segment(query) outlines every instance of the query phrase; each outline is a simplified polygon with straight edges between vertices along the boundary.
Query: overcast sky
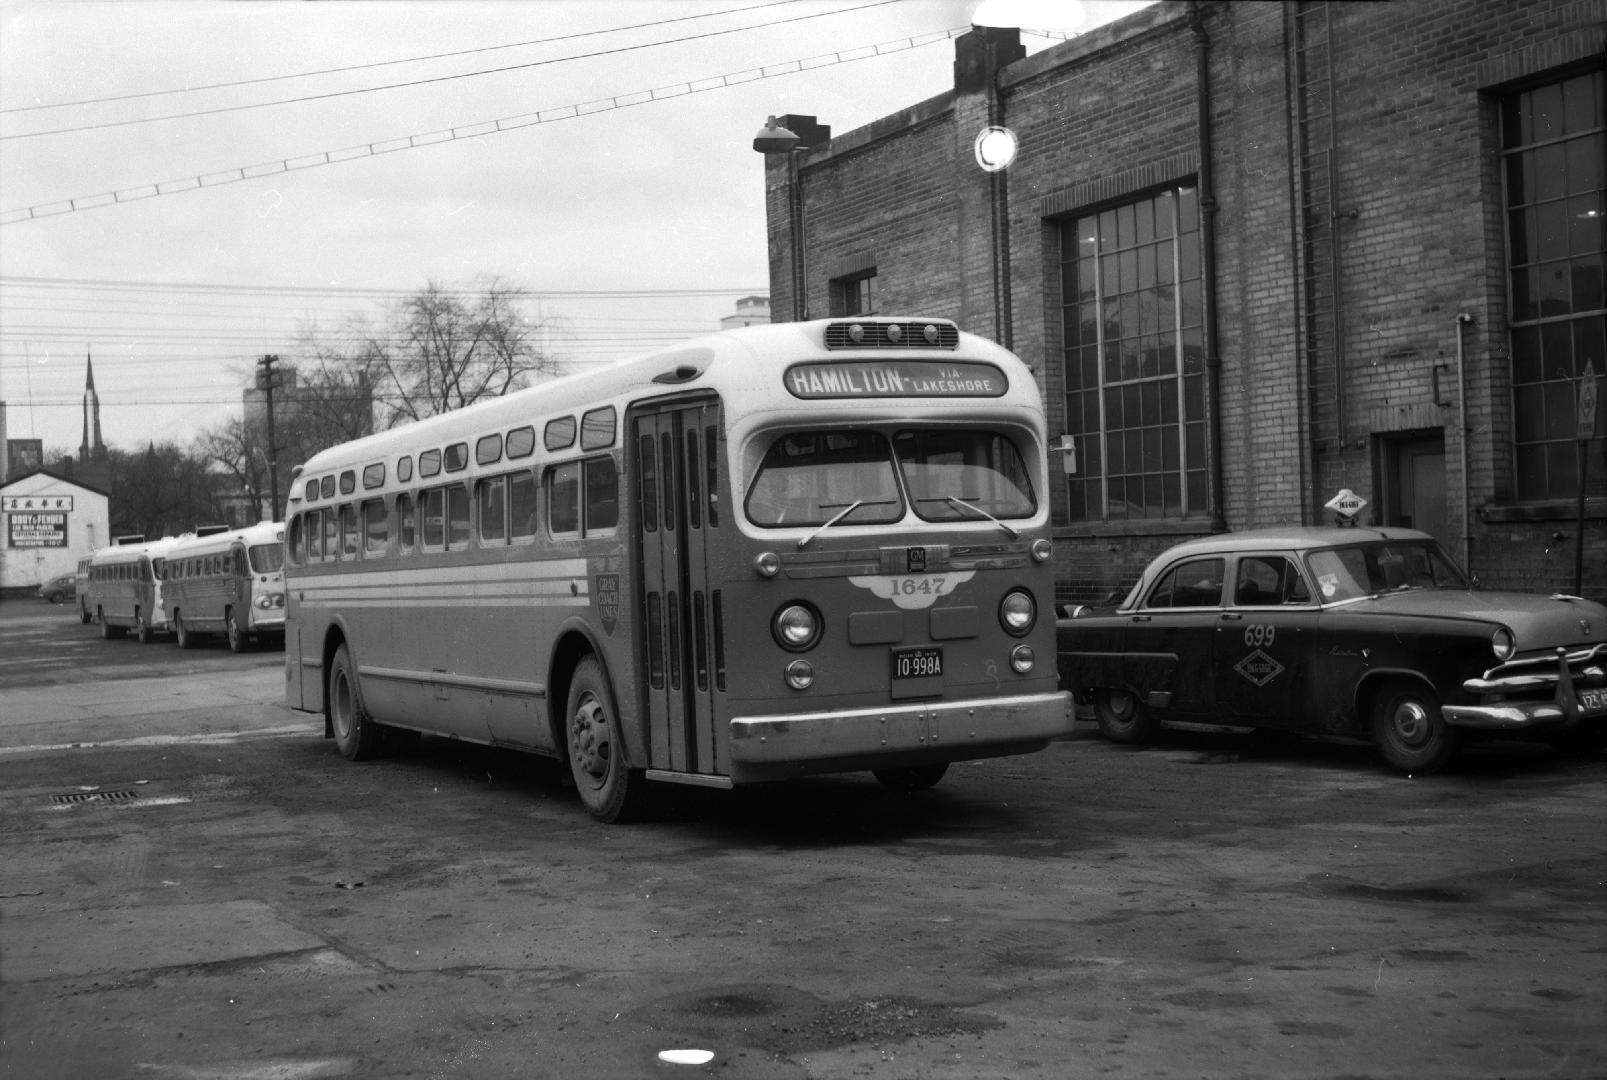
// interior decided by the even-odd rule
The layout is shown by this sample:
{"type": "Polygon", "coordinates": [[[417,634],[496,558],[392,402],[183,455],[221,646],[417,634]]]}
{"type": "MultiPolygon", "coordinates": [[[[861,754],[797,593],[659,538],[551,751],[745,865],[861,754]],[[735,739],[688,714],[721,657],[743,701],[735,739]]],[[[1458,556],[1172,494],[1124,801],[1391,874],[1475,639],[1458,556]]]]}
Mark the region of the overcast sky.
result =
{"type": "MultiPolygon", "coordinates": [[[[457,288],[494,275],[537,296],[528,309],[552,326],[547,345],[572,371],[713,329],[741,295],[768,293],[761,159],[750,142],[769,114],[812,113],[839,135],[952,87],[953,42],[943,35],[979,21],[1067,35],[1141,8],[1141,1],[989,0],[980,16],[976,0],[511,0],[438,2],[329,3],[0,3],[0,395],[7,403],[7,435],[77,452],[86,352],[92,353],[106,442],[124,448],[190,438],[238,413],[240,392],[257,357],[270,352],[294,361],[301,327],[337,328],[351,312],[383,313],[384,304],[434,281],[457,288]]],[[[1025,33],[1029,53],[1057,44],[1055,36],[1025,33]]]]}

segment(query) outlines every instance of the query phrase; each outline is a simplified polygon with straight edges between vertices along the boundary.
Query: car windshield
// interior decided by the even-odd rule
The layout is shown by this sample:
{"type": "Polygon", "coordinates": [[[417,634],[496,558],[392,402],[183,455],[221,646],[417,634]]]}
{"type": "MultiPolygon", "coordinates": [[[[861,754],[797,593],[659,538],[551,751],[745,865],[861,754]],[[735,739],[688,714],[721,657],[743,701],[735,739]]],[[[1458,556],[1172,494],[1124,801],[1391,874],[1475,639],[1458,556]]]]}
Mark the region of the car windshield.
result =
{"type": "Polygon", "coordinates": [[[1312,551],[1306,559],[1324,603],[1338,602],[1386,592],[1413,589],[1467,589],[1467,579],[1434,541],[1370,541],[1336,548],[1312,551]]]}
{"type": "Polygon", "coordinates": [[[250,546],[249,557],[252,571],[258,573],[273,573],[282,569],[284,560],[283,544],[263,544],[250,546]]]}

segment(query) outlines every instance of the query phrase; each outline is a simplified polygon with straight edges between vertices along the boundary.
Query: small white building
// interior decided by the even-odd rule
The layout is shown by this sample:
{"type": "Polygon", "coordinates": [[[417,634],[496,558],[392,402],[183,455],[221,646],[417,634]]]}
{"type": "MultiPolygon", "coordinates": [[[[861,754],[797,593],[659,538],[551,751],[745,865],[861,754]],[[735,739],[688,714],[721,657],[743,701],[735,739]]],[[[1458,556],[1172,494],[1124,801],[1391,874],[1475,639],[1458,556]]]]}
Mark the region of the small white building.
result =
{"type": "Polygon", "coordinates": [[[76,571],[78,562],[109,543],[109,498],[107,492],[40,470],[19,477],[0,487],[0,589],[32,588],[56,576],[76,571]]]}
{"type": "Polygon", "coordinates": [[[763,325],[771,323],[769,296],[747,296],[736,301],[734,313],[721,318],[720,328],[722,331],[755,325],[763,325]]]}

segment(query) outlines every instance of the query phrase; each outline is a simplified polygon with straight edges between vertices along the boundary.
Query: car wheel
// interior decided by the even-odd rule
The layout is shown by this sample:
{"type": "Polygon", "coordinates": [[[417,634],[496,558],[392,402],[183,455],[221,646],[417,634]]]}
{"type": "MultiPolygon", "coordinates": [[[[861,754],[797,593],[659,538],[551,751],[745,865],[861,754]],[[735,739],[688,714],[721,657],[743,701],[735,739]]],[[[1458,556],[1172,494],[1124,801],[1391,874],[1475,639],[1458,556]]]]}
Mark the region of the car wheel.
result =
{"type": "Polygon", "coordinates": [[[247,635],[244,629],[240,624],[237,613],[238,609],[231,607],[228,611],[226,619],[228,646],[233,653],[241,653],[246,650],[248,643],[247,635]]]}
{"type": "Polygon", "coordinates": [[[595,656],[587,656],[577,665],[569,690],[567,705],[566,743],[571,772],[585,808],[598,820],[610,823],[628,821],[640,813],[644,801],[645,773],[629,766],[625,756],[618,715],[610,686],[595,656]]]}
{"type": "Polygon", "coordinates": [[[1371,717],[1372,733],[1375,744],[1387,763],[1397,770],[1410,774],[1431,774],[1448,766],[1458,747],[1456,731],[1444,721],[1439,696],[1424,684],[1408,680],[1391,680],[1381,687],[1373,700],[1371,717]]]}
{"type": "Polygon", "coordinates": [[[336,652],[329,676],[328,703],[332,728],[337,750],[349,760],[358,761],[377,756],[382,746],[384,731],[367,713],[362,701],[354,667],[347,646],[341,645],[336,652]]]}
{"type": "Polygon", "coordinates": [[[1102,734],[1111,741],[1123,744],[1140,744],[1152,740],[1158,729],[1158,722],[1138,696],[1124,689],[1101,689],[1096,692],[1094,701],[1098,725],[1102,734]]]}
{"type": "Polygon", "coordinates": [[[900,792],[914,792],[928,789],[936,785],[946,774],[948,767],[947,763],[900,768],[873,770],[873,774],[883,787],[891,791],[900,792]]]}

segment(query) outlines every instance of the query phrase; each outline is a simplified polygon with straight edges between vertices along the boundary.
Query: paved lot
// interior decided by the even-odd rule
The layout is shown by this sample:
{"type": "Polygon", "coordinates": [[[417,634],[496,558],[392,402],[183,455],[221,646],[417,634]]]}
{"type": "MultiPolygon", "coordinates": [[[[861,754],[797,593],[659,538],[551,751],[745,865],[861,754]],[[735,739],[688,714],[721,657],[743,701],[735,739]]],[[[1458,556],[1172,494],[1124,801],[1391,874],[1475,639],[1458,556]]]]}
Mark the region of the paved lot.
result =
{"type": "Polygon", "coordinates": [[[1362,1077],[1601,1077],[1607,1068],[1607,759],[1571,760],[1521,745],[1476,754],[1452,775],[1408,781],[1380,769],[1363,749],[1180,733],[1152,750],[1126,751],[1085,732],[1038,755],[957,766],[933,792],[894,796],[861,775],[729,792],[669,788],[652,822],[617,828],[591,822],[549,762],[431,739],[409,756],[356,765],[337,758],[315,720],[277,706],[278,654],[181,653],[170,645],[98,641],[87,626],[0,609],[0,655],[69,650],[74,662],[0,668],[0,1072],[15,1077],[631,1077],[696,1074],[767,1078],[1362,1077]],[[711,1050],[706,1065],[666,1065],[662,1050],[711,1050]]]}

